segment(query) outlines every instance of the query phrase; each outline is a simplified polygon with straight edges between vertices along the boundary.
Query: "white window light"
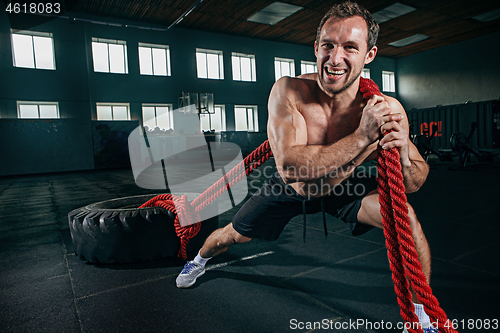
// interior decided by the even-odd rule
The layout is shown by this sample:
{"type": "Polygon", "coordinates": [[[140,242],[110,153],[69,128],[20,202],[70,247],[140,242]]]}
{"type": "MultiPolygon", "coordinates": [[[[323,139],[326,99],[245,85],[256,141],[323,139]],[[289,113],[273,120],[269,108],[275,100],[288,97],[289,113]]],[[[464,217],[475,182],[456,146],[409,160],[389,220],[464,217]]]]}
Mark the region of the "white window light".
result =
{"type": "Polygon", "coordinates": [[[214,108],[215,114],[200,114],[200,131],[209,131],[214,130],[217,132],[226,131],[225,110],[225,105],[215,105],[214,108]]]}
{"type": "Polygon", "coordinates": [[[13,60],[13,65],[16,67],[39,69],[56,70],[55,62],[53,38],[51,33],[36,32],[30,31],[18,31],[14,32],[12,31],[11,36],[13,60]]]}
{"type": "Polygon", "coordinates": [[[255,57],[254,55],[250,55],[238,53],[232,53],[232,64],[233,80],[238,81],[249,81],[256,82],[256,70],[255,57]]]}
{"type": "Polygon", "coordinates": [[[142,104],[143,125],[146,126],[151,130],[157,127],[163,130],[173,129],[173,119],[172,104],[142,104]]]}
{"type": "Polygon", "coordinates": [[[316,62],[305,61],[301,61],[301,74],[316,73],[317,71],[317,66],[316,62]]]}
{"type": "Polygon", "coordinates": [[[44,102],[22,101],[17,101],[17,110],[18,118],[23,119],[56,119],[60,118],[59,111],[59,107],[57,102],[44,102]]]}
{"type": "Polygon", "coordinates": [[[235,114],[235,131],[252,131],[257,132],[259,131],[258,122],[258,112],[257,106],[235,106],[234,110],[235,114]]]}
{"type": "Polygon", "coordinates": [[[395,76],[394,72],[387,71],[383,71],[382,74],[383,91],[386,92],[395,92],[395,76]]]}
{"type": "Polygon", "coordinates": [[[223,66],[223,58],[222,51],[200,49],[196,48],[197,74],[198,78],[209,79],[224,79],[223,66]]]}
{"type": "Polygon", "coordinates": [[[139,50],[140,74],[143,75],[167,76],[171,76],[170,67],[170,57],[169,46],[165,45],[159,45],[151,44],[139,43],[138,52],[139,50]]]}
{"type": "Polygon", "coordinates": [[[361,76],[366,79],[370,79],[370,69],[366,68],[363,68],[362,71],[361,76]]]}
{"type": "Polygon", "coordinates": [[[97,120],[130,120],[130,116],[129,105],[128,103],[96,103],[97,116],[97,120]]]}
{"type": "Polygon", "coordinates": [[[295,76],[295,68],[294,61],[293,59],[279,58],[275,58],[275,75],[276,81],[280,78],[284,76],[296,77],[295,76]]]}
{"type": "Polygon", "coordinates": [[[128,74],[127,47],[125,41],[113,40],[96,38],[92,38],[92,48],[94,71],[97,72],[111,73],[124,74],[128,74]]]}

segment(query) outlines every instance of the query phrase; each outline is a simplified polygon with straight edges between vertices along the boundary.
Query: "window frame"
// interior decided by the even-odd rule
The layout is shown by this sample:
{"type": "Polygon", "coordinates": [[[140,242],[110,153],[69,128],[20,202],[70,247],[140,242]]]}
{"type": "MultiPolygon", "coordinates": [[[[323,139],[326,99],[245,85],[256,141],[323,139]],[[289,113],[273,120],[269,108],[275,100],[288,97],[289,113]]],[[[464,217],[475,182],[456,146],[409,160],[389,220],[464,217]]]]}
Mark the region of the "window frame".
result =
{"type": "Polygon", "coordinates": [[[157,126],[161,129],[167,130],[170,129],[174,130],[173,111],[173,104],[165,103],[143,103],[141,107],[142,117],[142,125],[143,127],[147,125],[148,124],[144,120],[144,108],[147,107],[154,107],[154,112],[155,114],[153,118],[155,119],[155,127],[152,128],[148,126],[151,130],[153,129],[157,126]],[[167,107],[168,117],[170,125],[170,127],[168,128],[163,128],[159,126],[157,121],[158,115],[157,108],[160,107],[167,107]]]}
{"type": "Polygon", "coordinates": [[[233,81],[254,82],[256,82],[256,64],[255,55],[251,54],[246,54],[234,52],[232,52],[231,57],[232,71],[232,75],[233,81]],[[250,80],[245,80],[243,79],[241,61],[243,58],[250,59],[250,80]],[[235,59],[238,59],[239,77],[239,79],[235,78],[235,68],[234,63],[235,59]]]}
{"type": "MultiPolygon", "coordinates": [[[[217,113],[213,114],[200,114],[200,131],[211,131],[212,129],[212,124],[213,118],[217,113]],[[203,116],[208,116],[209,129],[203,129],[203,124],[201,118],[203,116]]],[[[221,110],[220,114],[221,120],[221,127],[220,131],[216,130],[215,131],[216,133],[225,132],[226,130],[226,120],[225,105],[219,104],[215,105],[214,106],[214,110],[218,108],[222,109],[221,110]]]]}
{"type": "Polygon", "coordinates": [[[92,37],[91,42],[92,57],[93,63],[93,68],[95,73],[121,74],[128,74],[128,66],[127,45],[126,41],[92,37]],[[111,63],[109,45],[119,45],[123,46],[123,66],[124,72],[111,71],[112,61],[111,63]],[[101,44],[106,44],[107,62],[107,71],[101,70],[96,70],[96,63],[95,56],[94,43],[101,44]]]}
{"type": "Polygon", "coordinates": [[[224,80],[224,76],[223,55],[223,51],[219,50],[213,50],[198,48],[196,48],[196,60],[197,78],[201,79],[224,80]],[[217,78],[211,77],[209,77],[209,68],[208,55],[210,54],[214,54],[218,56],[218,63],[217,61],[218,67],[218,76],[217,78]],[[200,76],[201,74],[199,70],[200,64],[198,63],[199,57],[198,59],[199,55],[203,54],[205,57],[205,67],[206,77],[200,76]]]}
{"type": "Polygon", "coordinates": [[[57,102],[34,101],[33,101],[17,101],[16,104],[17,114],[17,118],[20,119],[60,119],[59,103],[57,102]],[[23,105],[36,105],[37,107],[38,118],[26,117],[22,117],[21,114],[21,110],[20,106],[23,105]],[[44,117],[42,118],[40,114],[40,106],[43,105],[49,105],[56,106],[56,109],[57,117],[54,118],[50,117],[44,117]]]}
{"type": "Polygon", "coordinates": [[[363,68],[362,71],[361,76],[366,79],[371,79],[371,73],[369,68],[363,68]]]}
{"type": "Polygon", "coordinates": [[[382,91],[385,92],[396,92],[395,83],[395,73],[391,71],[382,71],[382,91]],[[386,78],[387,76],[389,80],[388,83],[389,87],[387,87],[386,82],[386,78]]]}
{"type": "Polygon", "coordinates": [[[55,51],[53,33],[45,32],[34,31],[24,30],[17,30],[11,29],[11,44],[12,58],[13,66],[17,68],[41,69],[44,70],[56,70],[56,66],[55,51]],[[16,64],[16,50],[14,42],[14,35],[31,36],[31,48],[33,63],[33,67],[29,66],[23,66],[16,64]],[[36,49],[35,41],[35,37],[50,38],[51,44],[52,68],[40,67],[37,66],[37,53],[39,54],[36,49]]]}
{"type": "Polygon", "coordinates": [[[317,73],[317,64],[316,62],[301,60],[301,75],[313,73],[317,73]],[[308,68],[307,67],[307,66],[314,66],[314,70],[313,72],[309,72],[303,70],[308,68]]]}
{"type": "Polygon", "coordinates": [[[283,58],[279,57],[275,57],[274,63],[275,67],[275,78],[277,82],[281,77],[288,75],[283,75],[282,70],[282,63],[286,63],[285,62],[289,64],[290,73],[290,77],[295,77],[295,63],[294,59],[283,58]],[[278,78],[278,70],[277,63],[279,63],[280,64],[279,69],[280,76],[278,78]]]}
{"type": "Polygon", "coordinates": [[[113,103],[101,102],[97,102],[96,105],[96,119],[99,121],[129,121],[131,120],[130,111],[130,104],[128,103],[113,103]],[[127,119],[114,119],[114,107],[123,107],[124,105],[127,109],[127,119]],[[99,119],[99,116],[98,107],[107,107],[105,106],[109,106],[111,107],[111,111],[112,119],[99,119]]]}
{"type": "Polygon", "coordinates": [[[235,128],[235,132],[236,131],[259,132],[258,115],[258,106],[256,105],[234,105],[235,128]],[[240,108],[245,108],[246,110],[245,114],[246,118],[246,129],[237,129],[236,113],[236,109],[242,109],[240,108]],[[253,118],[252,119],[253,123],[252,124],[252,128],[254,129],[250,129],[250,118],[253,118]],[[249,112],[251,109],[251,117],[250,117],[249,116],[250,112],[249,112]]]}
{"type": "Polygon", "coordinates": [[[139,71],[140,75],[161,76],[171,76],[171,69],[170,50],[169,45],[165,45],[145,43],[140,42],[138,43],[139,65],[139,71]],[[166,70],[166,74],[155,74],[155,65],[153,49],[161,50],[165,50],[166,70]],[[146,48],[150,49],[150,53],[151,57],[150,60],[151,64],[152,74],[147,73],[143,73],[140,48],[146,48]]]}

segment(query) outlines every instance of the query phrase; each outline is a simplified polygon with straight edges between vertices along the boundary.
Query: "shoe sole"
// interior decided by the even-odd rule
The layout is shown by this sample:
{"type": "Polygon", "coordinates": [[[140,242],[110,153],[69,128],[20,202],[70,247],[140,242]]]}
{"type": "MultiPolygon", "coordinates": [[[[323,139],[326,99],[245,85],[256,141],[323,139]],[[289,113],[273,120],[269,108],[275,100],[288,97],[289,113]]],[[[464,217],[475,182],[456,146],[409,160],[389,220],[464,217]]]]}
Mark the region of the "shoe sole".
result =
{"type": "Polygon", "coordinates": [[[184,285],[180,285],[182,286],[177,285],[177,287],[183,289],[188,288],[195,284],[197,280],[197,278],[198,278],[204,275],[205,273],[205,268],[190,284],[184,285]]]}

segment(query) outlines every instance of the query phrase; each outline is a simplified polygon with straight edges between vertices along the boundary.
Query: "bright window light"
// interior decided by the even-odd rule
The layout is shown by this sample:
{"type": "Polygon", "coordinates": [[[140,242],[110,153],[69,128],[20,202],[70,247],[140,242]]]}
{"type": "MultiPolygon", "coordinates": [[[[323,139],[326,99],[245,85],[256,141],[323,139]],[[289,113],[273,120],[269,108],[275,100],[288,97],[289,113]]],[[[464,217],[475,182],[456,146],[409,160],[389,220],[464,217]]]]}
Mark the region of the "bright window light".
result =
{"type": "Polygon", "coordinates": [[[224,105],[215,105],[214,108],[215,114],[200,114],[200,131],[209,131],[213,130],[216,132],[226,131],[225,110],[224,105]]]}
{"type": "Polygon", "coordinates": [[[294,60],[292,59],[279,58],[275,58],[275,75],[276,81],[280,78],[284,76],[296,77],[295,76],[295,69],[294,60]]]}
{"type": "Polygon", "coordinates": [[[108,73],[127,74],[128,72],[128,66],[126,42],[123,41],[92,38],[92,48],[94,71],[108,73]]]}
{"type": "Polygon", "coordinates": [[[165,45],[158,45],[139,43],[139,50],[140,72],[141,75],[169,76],[171,75],[170,68],[170,56],[169,47],[165,45]]]}
{"type": "Polygon", "coordinates": [[[305,61],[301,61],[301,74],[317,73],[317,64],[314,62],[305,61]]]}
{"type": "Polygon", "coordinates": [[[234,110],[235,114],[235,131],[253,131],[257,132],[259,130],[258,123],[258,112],[257,106],[235,106],[234,110]]]}
{"type": "Polygon", "coordinates": [[[143,104],[142,108],[143,120],[143,125],[148,127],[150,131],[157,127],[162,130],[174,129],[173,119],[172,104],[143,104]]]}
{"type": "Polygon", "coordinates": [[[255,56],[251,55],[236,53],[232,53],[232,62],[233,80],[238,81],[243,81],[256,82],[256,73],[255,56]]]}
{"type": "Polygon", "coordinates": [[[97,103],[96,106],[97,116],[97,120],[111,120],[115,121],[122,120],[130,120],[130,116],[129,105],[128,103],[97,103]]]}
{"type": "Polygon", "coordinates": [[[387,71],[383,71],[382,74],[383,91],[386,92],[395,92],[395,76],[394,72],[387,71]]]}
{"type": "Polygon", "coordinates": [[[50,33],[45,33],[26,31],[21,31],[11,34],[12,40],[13,66],[18,67],[39,69],[56,70],[55,64],[54,49],[52,34],[50,33]]]}
{"type": "Polygon", "coordinates": [[[57,102],[36,102],[26,101],[28,102],[21,101],[17,101],[18,118],[24,119],[56,119],[60,118],[58,104],[57,102]]]}
{"type": "Polygon", "coordinates": [[[198,78],[211,79],[224,79],[223,68],[223,58],[222,51],[208,50],[200,49],[196,49],[197,71],[198,78]]]}
{"type": "Polygon", "coordinates": [[[366,79],[370,79],[370,69],[366,68],[363,68],[361,75],[362,77],[366,79]]]}

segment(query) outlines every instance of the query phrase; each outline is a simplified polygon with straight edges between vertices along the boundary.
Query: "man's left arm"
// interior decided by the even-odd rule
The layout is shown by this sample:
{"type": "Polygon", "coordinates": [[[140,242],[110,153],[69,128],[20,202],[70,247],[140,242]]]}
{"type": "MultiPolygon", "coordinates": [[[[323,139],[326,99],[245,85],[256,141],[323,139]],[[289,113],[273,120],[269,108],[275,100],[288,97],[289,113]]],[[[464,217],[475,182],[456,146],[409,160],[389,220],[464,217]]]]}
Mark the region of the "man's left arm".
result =
{"type": "Polygon", "coordinates": [[[409,125],[406,113],[399,101],[394,98],[388,96],[384,96],[390,107],[392,114],[400,114],[405,117],[399,121],[394,121],[386,123],[381,126],[381,132],[384,133],[393,130],[380,140],[380,144],[383,149],[390,149],[394,147],[398,148],[400,152],[400,157],[404,179],[405,188],[407,193],[411,193],[417,191],[424,183],[429,172],[429,166],[419,153],[417,147],[409,140],[409,125]]]}

